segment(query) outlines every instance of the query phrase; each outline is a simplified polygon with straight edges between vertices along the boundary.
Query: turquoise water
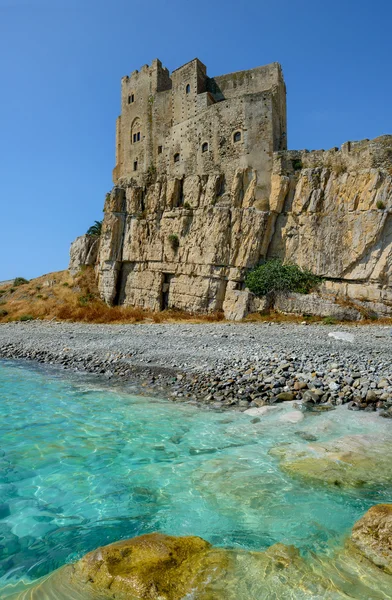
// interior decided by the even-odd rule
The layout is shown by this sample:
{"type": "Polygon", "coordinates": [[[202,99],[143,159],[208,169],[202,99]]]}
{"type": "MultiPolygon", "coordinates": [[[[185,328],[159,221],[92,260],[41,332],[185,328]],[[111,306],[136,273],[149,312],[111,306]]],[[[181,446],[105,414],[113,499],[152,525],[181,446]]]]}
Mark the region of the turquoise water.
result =
{"type": "Polygon", "coordinates": [[[192,534],[201,536],[216,545],[262,550],[277,542],[296,545],[304,555],[311,551],[326,552],[339,543],[357,519],[373,504],[391,500],[391,489],[345,491],[301,483],[280,471],[277,461],[267,454],[272,446],[298,440],[297,431],[311,431],[321,441],[344,434],[377,431],[387,436],[391,424],[379,417],[362,413],[348,414],[345,408],[319,416],[309,415],[299,424],[281,423],[279,418],[292,407],[285,407],[253,424],[253,417],[239,413],[220,413],[129,394],[88,378],[21,364],[0,361],[0,466],[0,588],[11,581],[36,579],[64,564],[75,560],[93,548],[120,539],[155,531],[178,535],[192,534]]]}

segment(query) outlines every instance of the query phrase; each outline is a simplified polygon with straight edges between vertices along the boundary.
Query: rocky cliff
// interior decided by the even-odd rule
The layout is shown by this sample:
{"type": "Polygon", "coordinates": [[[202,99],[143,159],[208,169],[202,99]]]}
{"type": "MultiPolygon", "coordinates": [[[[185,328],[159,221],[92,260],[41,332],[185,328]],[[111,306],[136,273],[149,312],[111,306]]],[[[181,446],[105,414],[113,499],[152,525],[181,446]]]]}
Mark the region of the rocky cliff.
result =
{"type": "Polygon", "coordinates": [[[224,310],[228,317],[237,318],[249,310],[261,308],[244,289],[244,277],[248,269],[269,257],[277,257],[306,267],[326,279],[321,292],[333,300],[338,296],[383,314],[392,313],[392,136],[384,136],[371,141],[352,142],[328,151],[285,151],[274,153],[272,173],[267,178],[248,167],[239,168],[229,177],[225,171],[174,179],[150,171],[142,184],[124,180],[107,195],[103,228],[97,262],[98,285],[103,298],[109,303],[133,305],[156,310],[172,307],[193,311],[209,311],[224,310]]]}
{"type": "Polygon", "coordinates": [[[392,299],[392,136],[384,136],[371,141],[344,144],[340,150],[308,152],[288,152],[275,154],[273,180],[277,189],[282,189],[284,194],[272,239],[268,251],[268,256],[277,256],[310,269],[325,278],[324,291],[363,303],[370,302],[376,311],[389,313],[392,299]]]}

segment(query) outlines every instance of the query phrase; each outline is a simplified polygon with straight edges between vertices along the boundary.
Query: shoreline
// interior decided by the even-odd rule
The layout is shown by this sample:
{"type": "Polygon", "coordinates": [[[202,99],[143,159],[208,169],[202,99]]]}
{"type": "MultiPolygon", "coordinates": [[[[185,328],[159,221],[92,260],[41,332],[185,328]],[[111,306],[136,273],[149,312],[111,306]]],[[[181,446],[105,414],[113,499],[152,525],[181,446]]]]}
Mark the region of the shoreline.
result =
{"type": "Polygon", "coordinates": [[[54,365],[63,369],[98,375],[108,381],[133,383],[143,394],[206,406],[215,410],[232,410],[243,411],[287,401],[297,401],[297,408],[315,411],[332,410],[336,405],[345,404],[351,410],[377,411],[385,417],[392,417],[392,372],[389,365],[392,351],[392,339],[389,327],[377,325],[367,327],[312,325],[307,326],[289,323],[193,324],[186,323],[115,325],[96,325],[77,323],[34,321],[25,323],[15,322],[0,325],[0,359],[29,360],[44,364],[54,365]],[[353,342],[333,339],[329,334],[334,332],[350,332],[353,336],[353,342]]]}

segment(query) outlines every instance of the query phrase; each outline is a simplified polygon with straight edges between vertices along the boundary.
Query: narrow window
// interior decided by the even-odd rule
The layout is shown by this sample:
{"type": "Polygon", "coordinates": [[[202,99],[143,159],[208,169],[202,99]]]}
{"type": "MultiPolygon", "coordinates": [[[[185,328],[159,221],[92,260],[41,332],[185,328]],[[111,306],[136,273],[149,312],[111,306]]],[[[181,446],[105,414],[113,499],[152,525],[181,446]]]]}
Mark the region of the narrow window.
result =
{"type": "Polygon", "coordinates": [[[235,132],[233,136],[233,140],[235,143],[241,141],[241,133],[242,132],[239,131],[235,132]]]}
{"type": "Polygon", "coordinates": [[[208,151],[208,143],[206,142],[202,144],[202,153],[204,153],[208,151]]]}
{"type": "Polygon", "coordinates": [[[191,84],[187,84],[186,87],[186,94],[189,94],[191,90],[190,85],[191,84]]]}
{"type": "Polygon", "coordinates": [[[162,146],[158,146],[158,154],[162,154],[162,146]]]}
{"type": "Polygon", "coordinates": [[[139,131],[137,134],[137,141],[140,141],[141,138],[140,137],[141,135],[139,131]]]}
{"type": "Polygon", "coordinates": [[[136,171],[137,171],[138,163],[137,161],[134,161],[133,166],[133,170],[136,171]]]}
{"type": "Polygon", "coordinates": [[[137,135],[135,132],[133,135],[133,142],[134,144],[137,140],[137,135]]]}
{"type": "Polygon", "coordinates": [[[129,96],[128,94],[128,104],[130,104],[134,102],[134,94],[130,94],[129,96]]]}
{"type": "Polygon", "coordinates": [[[174,156],[174,162],[179,162],[180,158],[180,154],[178,153],[177,152],[174,156]]]}

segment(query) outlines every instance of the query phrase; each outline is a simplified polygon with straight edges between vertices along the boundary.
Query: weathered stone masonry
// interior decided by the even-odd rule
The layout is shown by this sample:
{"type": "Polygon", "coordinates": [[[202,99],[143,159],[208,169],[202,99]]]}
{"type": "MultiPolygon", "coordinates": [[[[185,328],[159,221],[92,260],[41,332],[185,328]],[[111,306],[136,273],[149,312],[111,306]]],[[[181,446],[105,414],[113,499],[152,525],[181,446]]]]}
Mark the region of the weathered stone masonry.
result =
{"type": "Polygon", "coordinates": [[[158,60],[122,80],[122,113],[117,122],[117,162],[114,172],[115,188],[107,199],[99,259],[99,288],[106,302],[135,305],[155,310],[172,307],[195,311],[220,310],[231,289],[241,286],[245,269],[256,264],[267,249],[265,232],[269,225],[270,176],[273,152],[286,149],[286,130],[285,86],[279,64],[274,64],[247,71],[210,79],[203,64],[197,58],[169,75],[158,60]]]}
{"type": "Polygon", "coordinates": [[[115,187],[106,199],[104,220],[97,265],[98,282],[101,295],[108,303],[131,305],[157,310],[172,307],[193,311],[213,311],[223,309],[229,318],[256,308],[243,288],[245,272],[263,259],[274,256],[308,267],[327,278],[323,291],[332,296],[347,296],[363,303],[370,302],[385,313],[392,304],[392,230],[390,210],[392,203],[392,136],[346,144],[339,150],[307,152],[286,151],[286,88],[278,63],[209,79],[204,65],[196,59],[170,74],[158,60],[122,80],[122,108],[116,130],[116,166],[113,173],[115,187]]]}

